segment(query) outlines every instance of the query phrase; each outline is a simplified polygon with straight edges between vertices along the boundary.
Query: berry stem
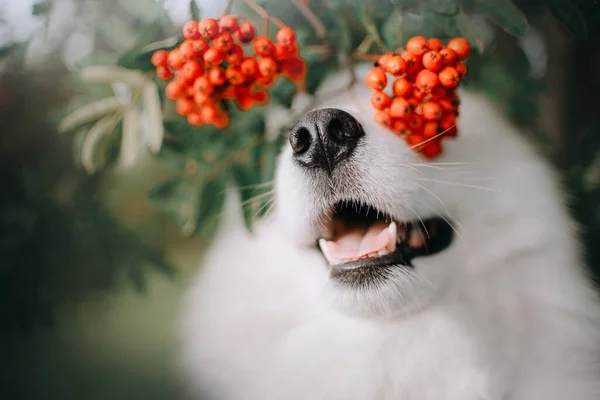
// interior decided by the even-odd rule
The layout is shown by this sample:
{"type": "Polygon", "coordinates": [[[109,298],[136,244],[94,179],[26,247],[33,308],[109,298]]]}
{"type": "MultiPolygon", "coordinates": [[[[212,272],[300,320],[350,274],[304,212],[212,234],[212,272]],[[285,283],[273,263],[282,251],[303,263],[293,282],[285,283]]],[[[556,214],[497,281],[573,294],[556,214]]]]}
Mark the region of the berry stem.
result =
{"type": "Polygon", "coordinates": [[[227,0],[227,2],[223,12],[222,15],[223,16],[230,14],[232,9],[233,4],[233,0],[227,0]]]}
{"type": "Polygon", "coordinates": [[[268,21],[272,22],[280,28],[283,28],[287,26],[282,20],[275,16],[269,14],[266,9],[257,4],[254,0],[244,0],[246,4],[256,12],[260,16],[268,21]]]}
{"type": "Polygon", "coordinates": [[[292,2],[296,7],[313,27],[317,34],[320,39],[324,39],[327,35],[327,31],[324,25],[318,17],[314,13],[309,7],[304,0],[292,0],[292,2]]]}

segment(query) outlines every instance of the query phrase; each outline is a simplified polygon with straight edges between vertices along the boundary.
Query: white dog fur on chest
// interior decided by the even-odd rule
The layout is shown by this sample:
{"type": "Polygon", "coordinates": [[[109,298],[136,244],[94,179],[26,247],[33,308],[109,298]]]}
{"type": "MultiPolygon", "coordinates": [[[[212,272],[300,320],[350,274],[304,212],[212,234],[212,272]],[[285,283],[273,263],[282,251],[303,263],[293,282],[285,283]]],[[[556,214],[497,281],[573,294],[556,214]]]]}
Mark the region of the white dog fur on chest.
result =
{"type": "MultiPolygon", "coordinates": [[[[600,400],[600,313],[595,293],[586,279],[575,230],[563,204],[563,194],[552,171],[485,97],[463,91],[458,139],[445,141],[444,155],[432,161],[423,160],[399,138],[372,121],[373,108],[369,105],[370,90],[360,82],[335,96],[325,95],[313,108],[344,109],[361,123],[366,135],[340,173],[329,178],[329,187],[294,162],[290,145],[283,147],[275,180],[275,208],[251,236],[245,231],[234,196],[228,197],[228,214],[188,293],[182,317],[180,363],[191,398],[213,400],[366,400],[506,399],[511,400],[600,400]],[[336,196],[361,199],[399,218],[422,220],[438,214],[449,220],[456,231],[451,246],[435,255],[413,259],[414,268],[398,268],[374,287],[358,288],[340,285],[330,278],[330,267],[315,243],[318,238],[315,221],[318,215],[336,196]]],[[[346,77],[333,75],[323,87],[343,87],[346,77]]],[[[367,70],[360,68],[357,75],[362,79],[367,70]]]]}

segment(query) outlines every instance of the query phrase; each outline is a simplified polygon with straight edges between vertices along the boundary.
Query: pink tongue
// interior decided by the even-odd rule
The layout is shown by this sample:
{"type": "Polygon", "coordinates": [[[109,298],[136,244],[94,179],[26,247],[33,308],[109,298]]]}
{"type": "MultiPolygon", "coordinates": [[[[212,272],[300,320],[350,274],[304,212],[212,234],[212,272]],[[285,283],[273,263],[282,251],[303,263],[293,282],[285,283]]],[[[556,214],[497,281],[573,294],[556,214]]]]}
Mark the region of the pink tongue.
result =
{"type": "Polygon", "coordinates": [[[376,222],[368,228],[360,227],[347,228],[336,240],[327,242],[328,250],[330,256],[338,260],[349,261],[360,259],[365,257],[371,253],[375,253],[387,247],[391,239],[389,234],[388,225],[383,222],[376,222]]]}

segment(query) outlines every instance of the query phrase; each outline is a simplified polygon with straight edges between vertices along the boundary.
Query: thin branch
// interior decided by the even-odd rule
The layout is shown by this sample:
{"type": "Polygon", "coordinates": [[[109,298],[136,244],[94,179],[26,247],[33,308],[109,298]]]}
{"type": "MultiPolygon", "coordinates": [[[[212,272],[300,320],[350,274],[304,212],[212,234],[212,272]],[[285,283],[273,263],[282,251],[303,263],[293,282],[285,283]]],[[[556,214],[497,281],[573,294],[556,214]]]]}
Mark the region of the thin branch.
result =
{"type": "Polygon", "coordinates": [[[305,1],[301,0],[292,0],[292,2],[296,7],[313,27],[315,30],[319,38],[323,39],[327,36],[327,31],[324,25],[321,21],[307,5],[305,1]]]}
{"type": "Polygon", "coordinates": [[[275,16],[269,14],[264,8],[259,5],[253,0],[244,0],[247,5],[263,18],[269,20],[279,27],[280,28],[286,27],[287,26],[282,20],[275,16]]]}

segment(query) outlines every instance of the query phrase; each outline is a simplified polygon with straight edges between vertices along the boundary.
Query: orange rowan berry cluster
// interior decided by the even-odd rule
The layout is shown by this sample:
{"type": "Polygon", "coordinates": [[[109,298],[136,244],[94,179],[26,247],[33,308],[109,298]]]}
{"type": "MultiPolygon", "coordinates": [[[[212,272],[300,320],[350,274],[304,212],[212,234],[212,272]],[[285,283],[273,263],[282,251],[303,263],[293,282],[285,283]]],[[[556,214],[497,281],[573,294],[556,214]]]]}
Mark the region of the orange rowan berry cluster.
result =
{"type": "Polygon", "coordinates": [[[390,52],[381,56],[366,76],[366,84],[375,91],[371,98],[371,104],[377,111],[374,118],[377,122],[387,127],[396,134],[404,137],[408,144],[427,158],[434,158],[442,153],[442,138],[454,137],[458,134],[456,124],[460,102],[456,93],[457,87],[466,74],[466,67],[463,62],[469,55],[471,48],[469,42],[464,38],[453,38],[445,45],[437,38],[427,39],[421,35],[410,38],[402,52],[390,52]],[[389,94],[385,92],[388,85],[388,74],[395,77],[389,94]]]}
{"type": "Polygon", "coordinates": [[[166,97],[176,101],[176,113],[186,117],[190,125],[199,126],[210,123],[221,130],[229,125],[229,116],[222,106],[233,100],[241,110],[246,111],[257,105],[268,103],[269,95],[266,89],[272,86],[281,75],[296,83],[302,82],[306,74],[306,64],[299,56],[299,51],[294,30],[289,27],[282,27],[277,34],[275,42],[265,36],[256,37],[256,29],[252,24],[238,20],[235,16],[226,15],[219,19],[205,18],[199,21],[188,21],[183,27],[184,41],[177,47],[169,51],[159,50],[152,55],[151,62],[156,68],[156,74],[161,79],[170,81],[165,88],[166,97]],[[244,47],[253,45],[254,55],[246,55],[244,47]]]}

